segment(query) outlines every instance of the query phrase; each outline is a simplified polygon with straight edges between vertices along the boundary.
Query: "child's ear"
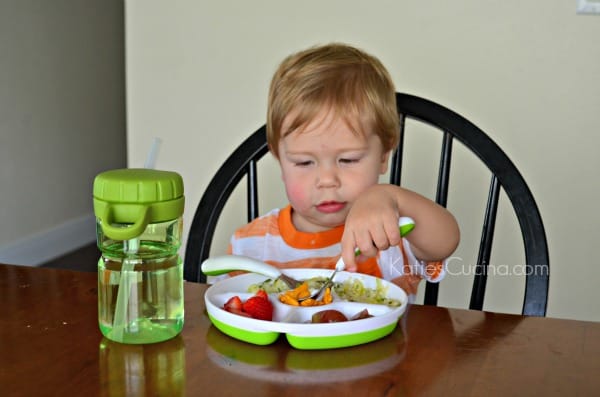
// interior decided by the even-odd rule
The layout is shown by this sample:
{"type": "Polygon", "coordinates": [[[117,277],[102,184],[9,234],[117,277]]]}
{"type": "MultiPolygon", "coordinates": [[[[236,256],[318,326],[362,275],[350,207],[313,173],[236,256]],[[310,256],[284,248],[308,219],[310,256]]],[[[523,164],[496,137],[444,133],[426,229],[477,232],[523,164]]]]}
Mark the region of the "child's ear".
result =
{"type": "Polygon", "coordinates": [[[380,174],[385,174],[388,170],[388,168],[389,158],[392,151],[390,150],[382,154],[381,162],[380,166],[380,174]]]}

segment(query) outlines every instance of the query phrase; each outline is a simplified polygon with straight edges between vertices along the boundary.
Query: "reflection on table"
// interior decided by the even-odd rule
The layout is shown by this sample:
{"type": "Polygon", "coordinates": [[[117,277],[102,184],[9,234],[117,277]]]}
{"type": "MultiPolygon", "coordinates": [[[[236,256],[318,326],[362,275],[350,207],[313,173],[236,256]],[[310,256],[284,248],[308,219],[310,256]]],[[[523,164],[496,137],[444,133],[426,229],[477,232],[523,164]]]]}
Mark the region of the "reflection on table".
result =
{"type": "Polygon", "coordinates": [[[137,396],[154,394],[164,396],[185,396],[185,346],[182,336],[178,336],[162,343],[143,345],[130,345],[117,343],[105,338],[101,340],[98,351],[100,386],[103,396],[118,396],[123,394],[137,396]]]}
{"type": "Polygon", "coordinates": [[[398,327],[393,333],[375,343],[340,349],[326,350],[308,350],[282,349],[278,347],[253,345],[232,338],[218,331],[215,327],[211,326],[207,333],[206,339],[207,343],[206,354],[218,366],[226,370],[239,375],[268,382],[281,383],[313,384],[348,381],[372,376],[395,367],[403,359],[405,343],[402,331],[398,327]]]}

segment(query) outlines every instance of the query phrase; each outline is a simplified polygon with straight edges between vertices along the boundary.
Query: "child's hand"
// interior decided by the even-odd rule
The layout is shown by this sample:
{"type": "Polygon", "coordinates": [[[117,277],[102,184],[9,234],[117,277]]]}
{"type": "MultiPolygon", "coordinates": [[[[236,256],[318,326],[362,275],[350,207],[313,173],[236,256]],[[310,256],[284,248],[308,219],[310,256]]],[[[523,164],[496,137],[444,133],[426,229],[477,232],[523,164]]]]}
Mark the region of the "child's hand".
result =
{"type": "Polygon", "coordinates": [[[345,264],[344,262],[345,267],[344,270],[350,272],[357,272],[358,268],[357,264],[361,263],[366,260],[368,259],[368,257],[364,255],[360,254],[361,255],[355,255],[355,264],[353,265],[348,266],[345,261],[345,264]]]}
{"type": "Polygon", "coordinates": [[[415,229],[405,238],[410,242],[412,250],[417,259],[427,261],[440,261],[451,255],[458,245],[460,234],[456,220],[447,210],[434,202],[416,193],[397,186],[380,184],[370,187],[353,203],[346,219],[344,232],[341,243],[342,249],[342,257],[349,271],[356,270],[356,259],[354,253],[356,248],[361,249],[361,254],[367,257],[377,256],[378,251],[400,244],[401,238],[398,222],[400,216],[409,216],[415,221],[415,229]]]}
{"type": "Polygon", "coordinates": [[[399,209],[392,191],[385,185],[375,185],[363,193],[353,205],[346,219],[344,232],[341,243],[342,247],[342,256],[348,271],[356,271],[358,258],[355,257],[355,248],[360,249],[362,256],[367,257],[377,256],[378,251],[384,250],[401,242],[400,232],[398,227],[399,209]]]}

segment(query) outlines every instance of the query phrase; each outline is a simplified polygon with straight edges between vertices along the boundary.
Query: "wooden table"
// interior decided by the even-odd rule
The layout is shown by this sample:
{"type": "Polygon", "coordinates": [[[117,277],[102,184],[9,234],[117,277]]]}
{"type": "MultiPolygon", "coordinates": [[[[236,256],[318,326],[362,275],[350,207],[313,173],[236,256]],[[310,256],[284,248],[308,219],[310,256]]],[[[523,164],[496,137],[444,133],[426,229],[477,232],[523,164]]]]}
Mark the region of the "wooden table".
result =
{"type": "Polygon", "coordinates": [[[97,295],[96,274],[53,269],[0,265],[0,303],[4,309],[0,321],[0,396],[9,396],[211,396],[403,396],[432,395],[487,396],[544,395],[579,396],[600,395],[600,323],[520,316],[414,305],[410,307],[396,331],[386,338],[363,346],[327,351],[301,351],[291,348],[284,339],[270,346],[254,346],[227,337],[213,327],[206,315],[203,300],[206,285],[185,283],[185,326],[181,335],[167,342],[142,346],[116,344],[103,338],[97,326],[97,295]]]}

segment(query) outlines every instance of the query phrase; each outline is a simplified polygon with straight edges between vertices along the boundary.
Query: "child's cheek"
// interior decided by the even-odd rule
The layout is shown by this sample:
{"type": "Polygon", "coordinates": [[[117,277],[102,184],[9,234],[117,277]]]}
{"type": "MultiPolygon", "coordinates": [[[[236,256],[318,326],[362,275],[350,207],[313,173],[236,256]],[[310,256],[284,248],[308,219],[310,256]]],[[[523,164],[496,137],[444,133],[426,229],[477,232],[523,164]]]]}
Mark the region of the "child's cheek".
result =
{"type": "Polygon", "coordinates": [[[308,200],[308,195],[306,190],[303,186],[296,184],[291,184],[287,183],[286,186],[286,192],[289,200],[292,205],[297,208],[302,208],[306,207],[308,200]]]}

